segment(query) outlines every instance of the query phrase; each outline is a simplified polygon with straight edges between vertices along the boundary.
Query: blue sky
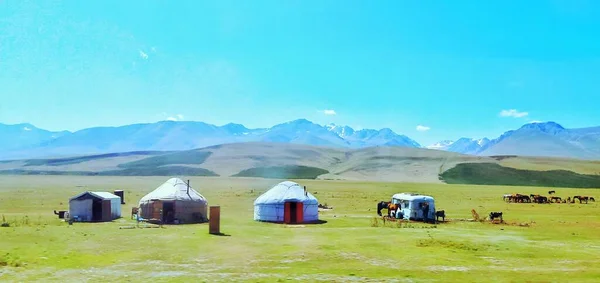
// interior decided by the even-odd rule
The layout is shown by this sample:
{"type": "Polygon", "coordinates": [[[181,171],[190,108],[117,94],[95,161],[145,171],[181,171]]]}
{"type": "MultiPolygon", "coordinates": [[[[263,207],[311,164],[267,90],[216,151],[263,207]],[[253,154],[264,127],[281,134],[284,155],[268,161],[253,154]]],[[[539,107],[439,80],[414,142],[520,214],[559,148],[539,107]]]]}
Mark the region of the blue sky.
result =
{"type": "Polygon", "coordinates": [[[222,1],[61,1],[0,1],[0,122],[10,124],[26,122],[51,130],[76,130],[93,126],[152,122],[169,118],[203,121],[219,125],[231,122],[241,123],[249,127],[263,127],[304,117],[320,124],[333,123],[362,128],[391,128],[426,145],[444,139],[456,139],[463,136],[493,138],[532,120],[556,121],[567,127],[600,126],[600,79],[600,3],[592,1],[396,1],[222,1]]]}

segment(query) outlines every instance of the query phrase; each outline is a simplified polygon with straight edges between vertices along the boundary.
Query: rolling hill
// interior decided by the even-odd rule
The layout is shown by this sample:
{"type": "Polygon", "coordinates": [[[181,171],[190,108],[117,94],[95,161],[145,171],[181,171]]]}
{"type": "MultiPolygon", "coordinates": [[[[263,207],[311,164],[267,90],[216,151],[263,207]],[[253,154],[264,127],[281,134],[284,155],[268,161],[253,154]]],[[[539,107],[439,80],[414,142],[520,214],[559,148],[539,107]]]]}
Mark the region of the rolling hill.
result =
{"type": "MultiPolygon", "coordinates": [[[[171,176],[176,175],[254,177],[288,179],[306,178],[311,179],[350,180],[400,182],[416,182],[441,183],[440,176],[459,165],[468,164],[478,169],[472,172],[504,172],[492,167],[478,168],[479,164],[495,164],[502,168],[513,168],[509,176],[522,173],[527,170],[541,171],[548,170],[557,170],[570,171],[587,175],[600,175],[600,162],[577,160],[532,158],[505,156],[486,157],[465,155],[452,152],[417,148],[384,146],[355,149],[347,149],[332,147],[321,147],[284,143],[258,143],[253,142],[221,145],[186,151],[164,152],[135,152],[46,159],[32,159],[0,162],[0,174],[102,175],[125,176],[171,176]]],[[[455,182],[467,182],[487,179],[480,176],[467,174],[469,170],[462,170],[446,176],[447,180],[455,182]]],[[[496,178],[491,182],[499,182],[496,178]]]]}

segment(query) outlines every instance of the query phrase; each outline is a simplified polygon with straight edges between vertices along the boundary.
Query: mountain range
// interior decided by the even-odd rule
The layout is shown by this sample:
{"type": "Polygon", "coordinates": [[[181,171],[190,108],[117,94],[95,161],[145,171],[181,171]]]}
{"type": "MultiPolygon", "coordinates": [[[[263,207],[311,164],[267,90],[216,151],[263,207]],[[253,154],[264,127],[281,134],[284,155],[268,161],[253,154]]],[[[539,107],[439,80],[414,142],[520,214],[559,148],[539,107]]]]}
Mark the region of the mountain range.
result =
{"type": "MultiPolygon", "coordinates": [[[[388,128],[356,130],[350,127],[331,124],[319,125],[305,119],[300,119],[266,128],[250,129],[240,124],[231,123],[221,126],[200,122],[186,121],[163,121],[154,123],[136,124],[114,127],[94,127],[74,132],[64,131],[54,132],[38,128],[30,124],[0,125],[0,159],[15,159],[65,156],[136,151],[170,151],[187,150],[223,144],[250,142],[285,143],[353,149],[381,146],[423,148],[420,144],[405,135],[398,134],[388,128]]],[[[462,138],[455,141],[446,140],[424,148],[474,155],[513,155],[594,159],[600,159],[600,127],[573,129],[567,129],[554,122],[527,124],[516,130],[510,131],[493,140],[485,138],[481,139],[462,138]]]]}
{"type": "Polygon", "coordinates": [[[555,122],[546,122],[544,123],[532,123],[526,124],[518,129],[506,132],[496,139],[490,140],[486,138],[480,139],[462,138],[454,142],[450,141],[443,141],[427,147],[427,148],[444,150],[472,155],[490,156],[499,155],[537,156],[546,157],[574,158],[583,159],[600,159],[600,127],[593,127],[572,129],[568,129],[555,122]]]}

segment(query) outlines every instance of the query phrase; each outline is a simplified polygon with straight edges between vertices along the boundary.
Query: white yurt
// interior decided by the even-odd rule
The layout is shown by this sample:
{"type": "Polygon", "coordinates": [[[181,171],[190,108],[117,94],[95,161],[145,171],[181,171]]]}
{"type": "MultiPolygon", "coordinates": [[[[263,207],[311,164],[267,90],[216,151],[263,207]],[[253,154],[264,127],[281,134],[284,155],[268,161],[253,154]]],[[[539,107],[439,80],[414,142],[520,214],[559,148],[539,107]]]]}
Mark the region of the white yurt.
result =
{"type": "Polygon", "coordinates": [[[139,202],[140,214],[142,218],[158,220],[168,224],[172,223],[176,224],[183,223],[200,223],[208,221],[207,212],[207,208],[208,204],[206,199],[202,195],[192,188],[189,184],[178,178],[171,178],[153,191],[144,196],[139,202]]]}
{"type": "Polygon", "coordinates": [[[291,224],[302,223],[318,222],[318,200],[303,187],[295,182],[286,181],[278,184],[257,198],[254,203],[254,220],[270,222],[282,222],[291,224]]]}

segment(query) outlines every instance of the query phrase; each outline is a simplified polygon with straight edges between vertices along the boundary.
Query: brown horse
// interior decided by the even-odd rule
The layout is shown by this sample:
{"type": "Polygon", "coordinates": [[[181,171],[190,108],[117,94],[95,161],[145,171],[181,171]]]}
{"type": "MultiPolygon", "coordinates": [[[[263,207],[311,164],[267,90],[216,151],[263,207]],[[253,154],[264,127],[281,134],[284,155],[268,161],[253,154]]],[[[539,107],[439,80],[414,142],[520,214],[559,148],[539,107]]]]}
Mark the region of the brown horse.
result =
{"type": "Polygon", "coordinates": [[[574,196],[573,198],[573,202],[576,199],[578,199],[580,202],[581,203],[585,202],[587,205],[589,197],[585,196],[574,196]]]}
{"type": "Polygon", "coordinates": [[[382,201],[378,203],[377,208],[377,214],[380,216],[382,216],[381,210],[386,209],[387,207],[388,211],[387,215],[390,216],[391,216],[391,212],[395,211],[397,208],[398,207],[397,204],[394,204],[390,202],[382,201]]]}
{"type": "Polygon", "coordinates": [[[551,202],[557,203],[561,203],[562,201],[562,199],[560,197],[552,196],[550,199],[551,202]]]}

